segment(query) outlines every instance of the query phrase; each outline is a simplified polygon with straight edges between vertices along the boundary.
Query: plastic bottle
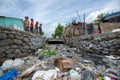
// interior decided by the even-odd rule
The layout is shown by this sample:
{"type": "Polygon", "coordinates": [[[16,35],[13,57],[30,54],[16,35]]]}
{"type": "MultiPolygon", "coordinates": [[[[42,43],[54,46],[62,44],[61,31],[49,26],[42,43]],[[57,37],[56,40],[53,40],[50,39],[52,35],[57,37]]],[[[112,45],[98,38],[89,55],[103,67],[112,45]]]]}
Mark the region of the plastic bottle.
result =
{"type": "Polygon", "coordinates": [[[76,71],[72,69],[72,70],[69,71],[71,80],[81,80],[79,75],[76,71]]]}
{"type": "Polygon", "coordinates": [[[104,80],[111,80],[111,78],[107,76],[104,76],[104,80]]]}

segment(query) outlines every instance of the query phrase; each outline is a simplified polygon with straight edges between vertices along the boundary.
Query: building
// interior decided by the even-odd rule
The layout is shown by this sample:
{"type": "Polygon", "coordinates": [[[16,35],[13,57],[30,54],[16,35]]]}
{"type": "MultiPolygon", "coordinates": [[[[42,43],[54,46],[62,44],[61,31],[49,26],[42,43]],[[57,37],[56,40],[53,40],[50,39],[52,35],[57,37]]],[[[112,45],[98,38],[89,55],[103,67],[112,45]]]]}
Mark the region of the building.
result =
{"type": "Polygon", "coordinates": [[[15,28],[13,29],[23,30],[23,20],[18,18],[14,18],[10,17],[0,16],[0,26],[4,27],[15,28]]]}
{"type": "Polygon", "coordinates": [[[67,26],[65,27],[63,31],[63,35],[66,37],[71,37],[80,36],[85,34],[85,30],[84,23],[82,22],[79,22],[75,23],[71,23],[69,27],[67,26]]]}
{"type": "Polygon", "coordinates": [[[120,11],[117,12],[105,15],[102,19],[102,22],[115,22],[120,23],[120,11]]]}

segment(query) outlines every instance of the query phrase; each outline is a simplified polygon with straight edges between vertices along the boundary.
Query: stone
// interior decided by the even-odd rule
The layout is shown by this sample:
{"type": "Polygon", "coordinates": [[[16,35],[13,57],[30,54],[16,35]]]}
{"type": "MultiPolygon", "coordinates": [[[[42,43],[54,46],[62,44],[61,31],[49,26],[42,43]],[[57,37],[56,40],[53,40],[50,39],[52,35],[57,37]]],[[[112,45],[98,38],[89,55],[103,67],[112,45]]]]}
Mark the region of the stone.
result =
{"type": "Polygon", "coordinates": [[[7,35],[3,33],[0,33],[0,39],[6,39],[7,37],[7,35]]]}
{"type": "Polygon", "coordinates": [[[12,45],[11,48],[17,48],[19,46],[15,45],[12,45]]]}
{"type": "Polygon", "coordinates": [[[37,47],[31,46],[30,45],[30,49],[35,49],[37,47]]]}
{"type": "Polygon", "coordinates": [[[30,49],[30,46],[26,45],[22,48],[26,49],[30,49]]]}
{"type": "Polygon", "coordinates": [[[113,52],[116,51],[115,47],[110,47],[109,51],[113,52]]]}
{"type": "Polygon", "coordinates": [[[15,38],[19,40],[23,40],[23,36],[15,35],[15,38]]]}
{"type": "Polygon", "coordinates": [[[19,44],[17,45],[24,43],[20,40],[15,39],[12,41],[16,44],[19,44]]]}
{"type": "Polygon", "coordinates": [[[96,45],[93,45],[93,49],[98,49],[96,45]]]}
{"type": "Polygon", "coordinates": [[[2,31],[2,33],[9,34],[11,32],[7,31],[2,31]]]}
{"type": "Polygon", "coordinates": [[[18,49],[17,49],[13,52],[16,54],[21,54],[21,51],[18,49]]]}
{"type": "Polygon", "coordinates": [[[11,47],[7,46],[3,46],[5,47],[0,47],[0,53],[2,53],[9,49],[11,47]]]}
{"type": "Polygon", "coordinates": [[[111,38],[116,38],[116,34],[114,33],[109,33],[108,36],[108,38],[113,39],[111,38]]]}
{"type": "Polygon", "coordinates": [[[120,49],[116,50],[119,52],[120,52],[120,49]]]}
{"type": "Polygon", "coordinates": [[[81,73],[81,74],[82,79],[80,80],[95,80],[94,75],[93,73],[88,70],[83,70],[81,73]]]}
{"type": "Polygon", "coordinates": [[[9,33],[8,38],[13,39],[14,39],[14,35],[12,34],[10,34],[9,33]]]}
{"type": "Polygon", "coordinates": [[[8,57],[12,59],[13,57],[13,59],[18,57],[15,57],[15,54],[13,53],[11,53],[7,55],[8,57]]]}
{"type": "Polygon", "coordinates": [[[29,42],[28,45],[31,46],[32,46],[32,43],[29,42]]]}
{"type": "Polygon", "coordinates": [[[27,42],[31,41],[27,38],[23,38],[23,41],[27,42]]]}
{"type": "Polygon", "coordinates": [[[7,49],[9,50],[5,51],[5,53],[10,54],[15,50],[13,49],[7,49]]]}
{"type": "Polygon", "coordinates": [[[93,44],[90,44],[89,47],[89,49],[93,47],[93,44]]]}
{"type": "Polygon", "coordinates": [[[80,39],[85,40],[91,38],[91,36],[87,35],[83,35],[85,36],[81,36],[80,39]]]}
{"type": "Polygon", "coordinates": [[[106,43],[102,42],[100,42],[101,46],[104,47],[108,47],[106,43]]]}
{"type": "Polygon", "coordinates": [[[14,42],[10,39],[6,39],[4,40],[0,40],[0,47],[3,46],[7,46],[12,44],[14,42]]]}
{"type": "Polygon", "coordinates": [[[103,50],[102,53],[107,54],[108,54],[108,51],[107,50],[103,50]]]}

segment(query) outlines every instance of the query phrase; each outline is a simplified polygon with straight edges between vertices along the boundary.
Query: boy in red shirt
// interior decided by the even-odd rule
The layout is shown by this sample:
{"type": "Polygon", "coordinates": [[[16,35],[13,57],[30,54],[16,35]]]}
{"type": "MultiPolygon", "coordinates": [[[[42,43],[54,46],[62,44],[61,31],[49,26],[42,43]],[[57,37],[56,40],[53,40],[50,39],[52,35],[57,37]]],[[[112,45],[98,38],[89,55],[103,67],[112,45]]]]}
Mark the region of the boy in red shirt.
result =
{"type": "Polygon", "coordinates": [[[33,32],[34,24],[34,20],[32,19],[31,18],[30,27],[30,32],[34,33],[33,32]]]}

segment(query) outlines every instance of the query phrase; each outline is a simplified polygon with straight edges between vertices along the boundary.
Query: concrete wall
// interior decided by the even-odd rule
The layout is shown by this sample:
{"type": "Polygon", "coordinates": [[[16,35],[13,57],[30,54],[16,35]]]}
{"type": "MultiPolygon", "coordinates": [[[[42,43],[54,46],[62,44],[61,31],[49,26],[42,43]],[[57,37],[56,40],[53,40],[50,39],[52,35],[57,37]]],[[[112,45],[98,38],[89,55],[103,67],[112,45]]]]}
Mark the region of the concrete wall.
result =
{"type": "Polygon", "coordinates": [[[100,26],[102,33],[109,33],[110,32],[114,29],[118,27],[120,27],[120,23],[100,23],[100,26]]]}
{"type": "Polygon", "coordinates": [[[0,59],[1,59],[0,61],[2,61],[8,58],[20,57],[25,56],[28,54],[33,52],[34,54],[34,51],[38,48],[42,47],[44,45],[45,39],[45,38],[37,36],[34,34],[27,32],[17,30],[3,27],[0,27],[0,59]]]}
{"type": "Polygon", "coordinates": [[[104,55],[108,54],[107,55],[113,54],[114,55],[119,55],[120,57],[120,32],[113,32],[115,33],[110,33],[98,35],[87,35],[79,37],[68,38],[66,39],[67,43],[80,49],[83,50],[91,52],[91,53],[103,55],[106,54],[104,55]]]}
{"type": "Polygon", "coordinates": [[[19,30],[23,30],[23,20],[18,18],[14,18],[10,17],[0,16],[0,26],[9,27],[10,28],[14,28],[19,30]]]}

